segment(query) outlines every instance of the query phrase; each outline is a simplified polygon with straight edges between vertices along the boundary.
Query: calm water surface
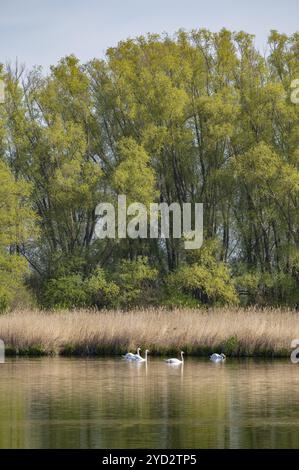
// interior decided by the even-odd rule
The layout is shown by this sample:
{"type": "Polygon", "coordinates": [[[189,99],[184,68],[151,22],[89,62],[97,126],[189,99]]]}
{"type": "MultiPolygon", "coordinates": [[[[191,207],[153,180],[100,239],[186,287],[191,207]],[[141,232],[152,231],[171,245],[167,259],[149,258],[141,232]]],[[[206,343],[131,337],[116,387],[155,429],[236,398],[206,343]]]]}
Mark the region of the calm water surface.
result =
{"type": "Polygon", "coordinates": [[[224,365],[217,365],[205,360],[187,359],[183,368],[170,366],[152,357],[148,365],[129,363],[116,359],[80,359],[44,358],[40,359],[10,359],[0,367],[0,448],[216,448],[299,448],[299,365],[294,365],[287,361],[246,361],[228,360],[224,365]]]}

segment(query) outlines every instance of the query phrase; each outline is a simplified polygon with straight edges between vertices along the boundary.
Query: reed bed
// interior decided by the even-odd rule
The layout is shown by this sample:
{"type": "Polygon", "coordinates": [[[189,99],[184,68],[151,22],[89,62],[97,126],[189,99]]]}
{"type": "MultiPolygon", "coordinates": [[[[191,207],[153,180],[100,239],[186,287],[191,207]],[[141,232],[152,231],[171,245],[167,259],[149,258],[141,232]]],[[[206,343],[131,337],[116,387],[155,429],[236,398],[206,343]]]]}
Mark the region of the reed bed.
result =
{"type": "Polygon", "coordinates": [[[118,355],[130,350],[134,351],[138,346],[149,349],[152,355],[177,354],[182,348],[188,355],[206,355],[216,351],[232,356],[265,356],[280,357],[289,356],[291,343],[294,338],[299,338],[299,313],[291,310],[249,308],[245,309],[237,308],[231,309],[224,308],[220,309],[198,310],[179,309],[170,311],[162,309],[150,309],[125,311],[93,311],[85,310],[48,312],[20,310],[0,316],[0,338],[4,340],[7,354],[32,355],[118,355]]]}

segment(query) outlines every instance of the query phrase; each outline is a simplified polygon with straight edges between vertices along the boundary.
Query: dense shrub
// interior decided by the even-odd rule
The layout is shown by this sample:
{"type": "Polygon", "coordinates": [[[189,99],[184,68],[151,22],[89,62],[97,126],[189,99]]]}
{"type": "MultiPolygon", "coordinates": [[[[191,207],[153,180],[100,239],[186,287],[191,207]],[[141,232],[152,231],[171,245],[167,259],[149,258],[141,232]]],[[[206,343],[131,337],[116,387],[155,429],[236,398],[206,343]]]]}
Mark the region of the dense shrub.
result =
{"type": "Polygon", "coordinates": [[[218,304],[221,305],[238,303],[238,297],[232,281],[228,267],[223,263],[218,261],[216,257],[217,244],[212,241],[196,252],[191,254],[191,264],[183,266],[179,269],[168,276],[166,282],[169,295],[167,302],[168,304],[172,303],[179,306],[194,306],[218,304]]]}
{"type": "Polygon", "coordinates": [[[148,265],[148,261],[146,257],[140,257],[132,261],[126,260],[122,261],[117,272],[110,279],[102,268],[96,268],[94,272],[85,279],[79,274],[72,274],[61,276],[57,278],[49,280],[45,285],[42,303],[49,308],[63,308],[86,307],[110,308],[119,306],[124,307],[133,306],[143,299],[143,293],[157,276],[157,270],[148,265]]]}
{"type": "Polygon", "coordinates": [[[295,277],[287,273],[282,272],[276,273],[253,271],[245,272],[235,278],[235,283],[241,299],[242,303],[246,305],[255,304],[273,306],[277,306],[283,303],[291,307],[299,307],[299,291],[297,286],[297,282],[295,277]]]}
{"type": "Polygon", "coordinates": [[[89,307],[111,307],[116,304],[119,292],[119,288],[115,283],[107,281],[103,269],[97,269],[91,276],[84,280],[80,274],[74,274],[60,277],[56,279],[51,279],[46,283],[44,291],[43,304],[49,308],[60,308],[89,307]]]}
{"type": "Polygon", "coordinates": [[[119,270],[115,277],[120,289],[120,297],[119,301],[122,306],[132,306],[142,302],[147,303],[144,294],[152,285],[152,284],[156,279],[158,275],[158,271],[149,265],[147,257],[138,256],[135,260],[123,260],[119,266],[119,270]]]}

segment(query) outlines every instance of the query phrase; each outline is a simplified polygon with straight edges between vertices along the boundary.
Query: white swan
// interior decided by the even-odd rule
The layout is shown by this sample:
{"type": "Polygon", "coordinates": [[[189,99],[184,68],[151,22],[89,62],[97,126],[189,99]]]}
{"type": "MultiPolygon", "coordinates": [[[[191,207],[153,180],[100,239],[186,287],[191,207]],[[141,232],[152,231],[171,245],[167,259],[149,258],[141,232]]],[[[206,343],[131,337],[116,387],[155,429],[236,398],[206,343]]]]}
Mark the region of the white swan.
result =
{"type": "Polygon", "coordinates": [[[181,351],[181,360],[180,360],[176,358],[172,358],[165,360],[166,363],[173,364],[183,364],[184,362],[184,356],[183,358],[184,353],[185,352],[181,351]]]}
{"type": "Polygon", "coordinates": [[[215,363],[224,362],[226,358],[225,354],[221,353],[221,354],[214,353],[210,356],[210,360],[215,363]]]}
{"type": "Polygon", "coordinates": [[[147,356],[150,351],[149,350],[145,350],[145,356],[143,359],[140,355],[138,358],[136,354],[136,358],[135,361],[138,362],[147,362],[147,356]]]}
{"type": "Polygon", "coordinates": [[[132,354],[134,353],[129,352],[122,356],[124,359],[129,360],[136,360],[141,357],[140,354],[141,348],[137,348],[137,354],[132,354]]]}

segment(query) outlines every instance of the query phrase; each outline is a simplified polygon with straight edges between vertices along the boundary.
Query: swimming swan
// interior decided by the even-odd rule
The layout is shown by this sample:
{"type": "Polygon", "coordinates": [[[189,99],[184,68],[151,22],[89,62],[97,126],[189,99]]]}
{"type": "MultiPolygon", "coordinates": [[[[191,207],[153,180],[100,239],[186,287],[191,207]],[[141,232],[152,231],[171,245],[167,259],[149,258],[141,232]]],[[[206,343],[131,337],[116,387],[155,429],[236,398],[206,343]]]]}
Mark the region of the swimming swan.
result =
{"type": "Polygon", "coordinates": [[[224,362],[226,358],[225,354],[221,353],[221,354],[214,353],[210,356],[210,360],[215,363],[224,362]]]}
{"type": "Polygon", "coordinates": [[[140,354],[141,348],[137,348],[137,354],[132,354],[134,353],[129,352],[122,356],[124,359],[129,360],[136,360],[140,358],[141,357],[140,354]]]}
{"type": "Polygon", "coordinates": [[[176,358],[172,358],[165,360],[166,363],[173,364],[183,364],[184,362],[184,356],[183,358],[184,353],[185,352],[181,351],[181,360],[180,360],[176,358]]]}
{"type": "Polygon", "coordinates": [[[147,362],[147,356],[150,351],[149,350],[145,350],[145,356],[143,359],[140,355],[138,358],[136,354],[136,358],[135,361],[138,362],[147,362]]]}

